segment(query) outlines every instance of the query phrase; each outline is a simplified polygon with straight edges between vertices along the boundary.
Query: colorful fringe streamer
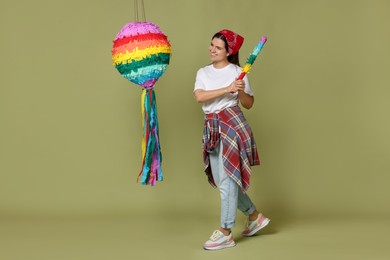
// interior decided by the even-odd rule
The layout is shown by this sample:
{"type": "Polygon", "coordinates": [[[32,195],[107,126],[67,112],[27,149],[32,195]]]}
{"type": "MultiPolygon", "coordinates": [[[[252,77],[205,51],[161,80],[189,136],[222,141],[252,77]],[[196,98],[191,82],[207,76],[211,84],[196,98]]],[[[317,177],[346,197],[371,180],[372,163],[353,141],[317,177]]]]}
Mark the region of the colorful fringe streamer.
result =
{"type": "Polygon", "coordinates": [[[155,95],[153,88],[158,79],[163,75],[170,61],[171,50],[171,46],[167,38],[159,28],[158,26],[150,22],[132,22],[124,25],[115,38],[112,50],[112,58],[114,66],[123,77],[134,83],[143,87],[141,98],[142,106],[142,113],[144,133],[142,141],[142,155],[143,159],[142,168],[138,176],[137,180],[146,185],[155,185],[157,181],[163,181],[161,165],[162,159],[159,138],[159,132],[157,114],[157,109],[155,95]]]}
{"type": "Polygon", "coordinates": [[[248,58],[246,63],[242,69],[242,72],[238,78],[238,80],[242,80],[247,73],[249,73],[250,70],[255,60],[266,42],[267,41],[267,37],[263,36],[258,44],[254,49],[248,58]]]}
{"type": "Polygon", "coordinates": [[[138,182],[140,179],[141,184],[154,186],[156,183],[156,181],[161,181],[163,180],[161,167],[162,157],[159,140],[159,132],[158,121],[157,108],[155,98],[155,94],[153,89],[149,90],[144,89],[141,96],[142,112],[144,134],[142,142],[142,152],[143,158],[142,169],[138,176],[138,182]]]}

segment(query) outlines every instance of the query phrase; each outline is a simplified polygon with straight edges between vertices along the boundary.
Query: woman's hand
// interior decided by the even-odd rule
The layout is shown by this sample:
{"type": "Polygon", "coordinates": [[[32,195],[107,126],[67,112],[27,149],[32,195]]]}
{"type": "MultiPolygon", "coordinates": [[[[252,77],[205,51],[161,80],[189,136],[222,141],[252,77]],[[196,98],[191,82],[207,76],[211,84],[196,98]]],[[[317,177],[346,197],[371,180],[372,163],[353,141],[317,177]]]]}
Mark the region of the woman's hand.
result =
{"type": "Polygon", "coordinates": [[[238,91],[244,91],[245,87],[245,81],[243,80],[236,80],[232,82],[227,88],[228,88],[228,92],[233,93],[237,92],[238,91]]]}
{"type": "Polygon", "coordinates": [[[244,91],[245,89],[245,81],[243,80],[236,80],[229,86],[231,90],[230,91],[233,95],[233,93],[238,92],[238,98],[241,104],[244,108],[249,109],[253,106],[254,101],[254,97],[249,95],[244,91]]]}

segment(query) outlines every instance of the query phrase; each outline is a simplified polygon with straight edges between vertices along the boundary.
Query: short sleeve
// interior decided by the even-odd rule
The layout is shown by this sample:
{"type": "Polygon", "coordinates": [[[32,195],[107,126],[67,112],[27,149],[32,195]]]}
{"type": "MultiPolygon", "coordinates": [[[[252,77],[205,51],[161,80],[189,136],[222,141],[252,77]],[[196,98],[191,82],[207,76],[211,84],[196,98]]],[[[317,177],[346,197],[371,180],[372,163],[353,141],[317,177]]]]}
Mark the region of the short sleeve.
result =
{"type": "Polygon", "coordinates": [[[246,76],[245,74],[245,77],[243,79],[245,83],[245,93],[246,93],[251,96],[255,95],[254,94],[254,93],[250,85],[249,79],[247,74],[246,76]]]}
{"type": "Polygon", "coordinates": [[[196,77],[194,89],[194,91],[198,89],[200,89],[205,90],[206,88],[206,87],[204,83],[204,73],[202,69],[199,69],[197,72],[196,77]]]}

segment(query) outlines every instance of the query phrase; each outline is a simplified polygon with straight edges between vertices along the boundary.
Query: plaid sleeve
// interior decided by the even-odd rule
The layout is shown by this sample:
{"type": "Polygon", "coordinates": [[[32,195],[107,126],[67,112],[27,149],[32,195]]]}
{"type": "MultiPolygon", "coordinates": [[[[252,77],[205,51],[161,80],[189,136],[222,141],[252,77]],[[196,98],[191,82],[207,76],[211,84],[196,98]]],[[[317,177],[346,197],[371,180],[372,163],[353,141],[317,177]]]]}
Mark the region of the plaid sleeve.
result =
{"type": "Polygon", "coordinates": [[[212,175],[209,158],[209,152],[211,151],[221,142],[223,149],[223,162],[225,171],[241,188],[245,193],[250,185],[251,166],[258,165],[260,164],[256,145],[252,131],[243,114],[240,108],[237,105],[236,107],[228,108],[218,113],[210,114],[206,115],[203,136],[203,156],[205,167],[205,172],[211,185],[216,188],[212,175]]]}
{"type": "Polygon", "coordinates": [[[252,131],[243,114],[238,106],[235,107],[226,109],[220,114],[221,122],[221,141],[223,145],[223,157],[225,172],[236,181],[237,184],[241,187],[244,192],[250,187],[250,176],[252,172],[251,166],[258,165],[260,164],[256,145],[252,131]]]}

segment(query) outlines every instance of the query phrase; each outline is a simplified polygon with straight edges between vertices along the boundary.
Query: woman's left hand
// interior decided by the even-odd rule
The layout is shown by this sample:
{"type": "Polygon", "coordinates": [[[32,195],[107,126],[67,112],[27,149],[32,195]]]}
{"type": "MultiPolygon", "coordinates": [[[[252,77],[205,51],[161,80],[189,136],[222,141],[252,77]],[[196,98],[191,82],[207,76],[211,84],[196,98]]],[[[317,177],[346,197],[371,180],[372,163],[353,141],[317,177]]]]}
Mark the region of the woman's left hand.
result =
{"type": "Polygon", "coordinates": [[[235,80],[235,81],[231,83],[230,88],[230,92],[233,93],[237,92],[238,91],[244,91],[245,87],[245,81],[243,80],[235,80]]]}

